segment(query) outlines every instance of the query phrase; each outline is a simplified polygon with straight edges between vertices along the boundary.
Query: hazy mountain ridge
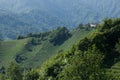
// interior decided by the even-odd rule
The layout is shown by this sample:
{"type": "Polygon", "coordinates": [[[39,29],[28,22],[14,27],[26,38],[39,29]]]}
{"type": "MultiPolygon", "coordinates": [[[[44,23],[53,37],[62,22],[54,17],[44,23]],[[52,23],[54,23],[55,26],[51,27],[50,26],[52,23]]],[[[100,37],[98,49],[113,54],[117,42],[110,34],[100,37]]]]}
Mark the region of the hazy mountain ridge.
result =
{"type": "Polygon", "coordinates": [[[46,12],[45,12],[38,10],[33,10],[28,13],[17,14],[13,13],[9,13],[9,14],[5,12],[1,11],[3,12],[0,12],[0,33],[3,37],[4,35],[4,38],[10,38],[14,39],[19,35],[23,35],[33,32],[41,32],[50,30],[57,27],[65,25],[64,21],[61,20],[61,19],[54,15],[50,14],[49,14],[46,12]],[[11,36],[12,35],[14,36],[11,36]]]}
{"type": "Polygon", "coordinates": [[[59,26],[65,26],[69,28],[72,28],[77,26],[81,23],[85,23],[100,22],[105,18],[113,18],[120,17],[120,10],[119,6],[120,6],[119,0],[108,0],[110,1],[102,0],[101,1],[95,0],[70,0],[72,1],[66,0],[36,0],[32,1],[26,0],[11,0],[3,1],[5,0],[0,0],[0,8],[1,8],[0,12],[0,16],[3,16],[1,17],[6,18],[5,22],[7,23],[5,24],[3,23],[1,18],[0,22],[1,26],[1,32],[6,32],[4,33],[0,33],[1,34],[6,37],[9,38],[14,38],[18,35],[21,34],[25,35],[24,34],[32,32],[36,32],[45,31],[55,28],[59,26]],[[12,37],[7,34],[8,32],[3,29],[4,27],[9,28],[8,31],[9,29],[9,34],[16,34],[12,37]],[[18,30],[14,30],[14,29],[16,26],[17,25],[18,30]],[[12,26],[9,23],[9,21],[13,23],[12,26]],[[22,25],[18,25],[16,24],[20,22],[21,24],[22,25]],[[7,14],[4,17],[2,13],[7,14]],[[12,19],[9,19],[9,17],[12,17],[12,19]],[[22,29],[24,30],[21,30],[22,29]]]}

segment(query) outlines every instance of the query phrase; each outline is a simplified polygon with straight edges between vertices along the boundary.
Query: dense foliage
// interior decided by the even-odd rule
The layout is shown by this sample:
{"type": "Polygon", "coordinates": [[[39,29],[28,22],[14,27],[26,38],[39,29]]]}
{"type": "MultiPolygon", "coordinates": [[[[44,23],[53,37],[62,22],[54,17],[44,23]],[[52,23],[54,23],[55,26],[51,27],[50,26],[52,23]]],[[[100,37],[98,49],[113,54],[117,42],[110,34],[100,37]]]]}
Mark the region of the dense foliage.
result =
{"type": "Polygon", "coordinates": [[[101,25],[99,27],[97,32],[92,34],[91,36],[80,41],[78,45],[73,46],[73,48],[69,51],[65,53],[58,54],[58,55],[47,62],[43,65],[40,71],[40,75],[44,75],[42,76],[40,76],[40,80],[50,79],[53,80],[110,80],[114,79],[115,80],[119,79],[118,76],[113,77],[111,74],[114,74],[112,73],[106,74],[106,70],[105,69],[112,66],[114,64],[118,62],[120,57],[119,50],[119,41],[118,43],[120,36],[120,27],[119,23],[120,19],[110,20],[111,19],[106,19],[104,23],[101,25]],[[117,47],[117,52],[116,49],[116,45],[117,47]],[[108,22],[111,21],[110,23],[108,22]]]}
{"type": "Polygon", "coordinates": [[[60,45],[71,36],[71,35],[68,29],[64,27],[60,28],[57,28],[57,30],[53,31],[50,37],[51,37],[50,42],[54,44],[55,45],[60,45]]]}
{"type": "MultiPolygon", "coordinates": [[[[12,63],[8,68],[6,72],[2,66],[1,71],[3,70],[3,72],[0,76],[0,77],[2,80],[6,79],[15,80],[55,80],[118,80],[120,79],[118,74],[111,71],[109,70],[112,70],[112,66],[120,61],[120,19],[113,19],[115,20],[110,19],[106,19],[103,24],[100,25],[96,31],[97,32],[93,32],[87,36],[83,39],[79,41],[79,43],[72,46],[72,48],[67,51],[64,51],[60,52],[51,58],[46,61],[40,68],[35,69],[31,69],[21,68],[17,65],[12,63]],[[17,74],[15,73],[18,72],[17,74]]],[[[64,28],[58,28],[57,31],[53,31],[56,33],[63,34],[66,36],[64,33],[69,33],[66,28],[62,27],[64,28]]],[[[48,40],[50,39],[59,38],[60,35],[57,35],[52,33],[52,35],[56,35],[54,37],[50,35],[49,36],[48,40]]],[[[35,45],[35,44],[30,43],[30,44],[35,45]]]]}

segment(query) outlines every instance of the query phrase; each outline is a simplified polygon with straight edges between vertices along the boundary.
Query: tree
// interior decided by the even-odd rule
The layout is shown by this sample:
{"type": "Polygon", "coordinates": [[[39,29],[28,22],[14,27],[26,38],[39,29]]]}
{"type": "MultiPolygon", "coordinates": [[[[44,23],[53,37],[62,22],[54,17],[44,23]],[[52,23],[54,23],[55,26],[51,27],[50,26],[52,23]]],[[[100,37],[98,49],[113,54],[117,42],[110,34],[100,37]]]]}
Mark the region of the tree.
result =
{"type": "Polygon", "coordinates": [[[112,23],[113,23],[112,19],[105,19],[103,24],[104,25],[100,26],[100,31],[103,32],[110,29],[112,26],[113,28],[112,23]]]}
{"type": "Polygon", "coordinates": [[[12,80],[22,80],[22,75],[21,68],[20,68],[18,64],[17,66],[17,64],[12,62],[9,66],[7,70],[7,74],[9,79],[12,80]]]}
{"type": "Polygon", "coordinates": [[[6,80],[5,75],[0,73],[0,80],[6,80]]]}
{"type": "Polygon", "coordinates": [[[59,75],[59,80],[107,80],[107,77],[106,77],[104,69],[102,69],[102,64],[104,55],[103,57],[103,54],[95,47],[97,46],[93,46],[93,47],[88,49],[88,51],[84,52],[82,56],[81,54],[75,56],[70,59],[70,63],[69,64],[62,72],[63,73],[59,75]]]}
{"type": "Polygon", "coordinates": [[[28,71],[25,76],[25,80],[37,80],[39,77],[39,73],[35,70],[30,70],[32,71],[28,71]]]}
{"type": "Polygon", "coordinates": [[[60,45],[66,40],[70,37],[71,37],[71,35],[69,31],[66,27],[59,27],[59,29],[58,27],[56,31],[55,29],[51,35],[51,37],[50,42],[54,44],[52,45],[56,45],[54,46],[59,45],[60,45]]]}
{"type": "Polygon", "coordinates": [[[86,28],[82,25],[84,24],[79,24],[77,28],[78,29],[84,29],[86,28]]]}
{"type": "Polygon", "coordinates": [[[116,45],[116,49],[120,54],[120,38],[119,41],[116,45]]]}
{"type": "Polygon", "coordinates": [[[18,40],[23,39],[26,37],[19,35],[17,38],[18,40]]]}

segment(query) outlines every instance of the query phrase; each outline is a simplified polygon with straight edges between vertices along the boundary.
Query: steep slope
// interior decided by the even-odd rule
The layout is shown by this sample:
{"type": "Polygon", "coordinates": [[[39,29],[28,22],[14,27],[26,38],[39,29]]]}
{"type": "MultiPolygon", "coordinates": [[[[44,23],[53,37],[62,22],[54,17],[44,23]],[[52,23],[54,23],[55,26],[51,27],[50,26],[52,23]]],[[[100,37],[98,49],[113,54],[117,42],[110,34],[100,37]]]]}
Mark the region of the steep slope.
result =
{"type": "Polygon", "coordinates": [[[30,39],[25,39],[21,41],[20,40],[12,41],[3,41],[5,42],[1,41],[0,42],[0,62],[1,66],[5,66],[10,63],[10,62],[14,60],[15,55],[24,48],[25,44],[27,44],[29,40],[30,39]]]}
{"type": "MultiPolygon", "coordinates": [[[[119,59],[116,61],[118,62],[113,65],[112,66],[108,71],[108,72],[113,73],[113,76],[116,77],[114,78],[119,80],[120,78],[120,63],[119,59]]],[[[120,54],[120,39],[119,41],[116,45],[116,49],[120,54]]]]}
{"type": "Polygon", "coordinates": [[[29,34],[27,38],[23,39],[19,37],[18,36],[19,40],[7,41],[1,41],[0,44],[0,53],[1,61],[0,59],[1,63],[0,61],[1,66],[8,66],[9,63],[13,61],[14,61],[20,64],[20,65],[28,68],[33,67],[37,67],[39,66],[50,57],[56,53],[61,52],[65,50],[68,50],[71,46],[72,45],[81,39],[86,35],[87,35],[91,32],[95,30],[86,31],[88,30],[84,29],[79,29],[72,31],[71,30],[70,34],[66,28],[59,28],[56,30],[44,33],[36,34],[29,34]],[[60,40],[56,42],[56,39],[54,42],[54,38],[55,39],[57,38],[60,40]],[[62,37],[65,38],[67,39],[62,39],[62,37]],[[59,41],[62,40],[61,42],[59,41]],[[51,41],[52,39],[52,43],[51,41]],[[69,35],[66,35],[67,34],[69,35]]]}
{"type": "MultiPolygon", "coordinates": [[[[35,34],[30,34],[27,36],[19,36],[18,39],[23,39],[23,40],[29,37],[30,38],[31,36],[31,40],[27,43],[25,47],[22,51],[28,51],[26,52],[30,54],[23,53],[28,56],[31,54],[29,53],[36,49],[32,47],[34,47],[44,43],[45,40],[45,49],[43,47],[42,50],[42,55],[43,53],[47,54],[42,56],[43,59],[43,56],[47,56],[50,54],[46,53],[46,51],[47,49],[49,53],[48,47],[49,48],[51,52],[52,50],[54,52],[55,49],[59,50],[60,49],[60,51],[57,51],[58,54],[57,54],[50,58],[45,62],[44,62],[40,68],[32,69],[26,69],[24,64],[21,70],[17,64],[12,63],[8,69],[10,71],[5,74],[1,75],[1,80],[2,78],[7,79],[19,79],[21,80],[22,78],[26,80],[35,80],[33,79],[40,80],[118,80],[120,79],[119,75],[120,53],[120,19],[113,19],[115,20],[110,19],[106,19],[97,29],[92,29],[91,31],[87,31],[92,33],[88,34],[85,33],[85,35],[82,39],[81,35],[79,38],[81,39],[73,40],[78,43],[76,45],[75,43],[68,45],[70,44],[65,45],[66,41],[68,43],[70,42],[68,40],[72,41],[71,39],[77,38],[73,36],[74,35],[76,34],[78,35],[78,33],[80,30],[85,31],[89,29],[79,29],[80,27],[76,30],[70,33],[69,32],[65,27],[61,28],[59,28],[56,30],[45,33],[35,34]],[[61,40],[60,41],[64,38],[63,37],[65,38],[63,42],[62,43],[64,44],[56,44],[57,39],[61,40]],[[62,48],[56,49],[61,45],[67,46],[66,47],[66,49],[61,50],[62,49],[62,48]],[[67,47],[68,48],[67,45],[72,47],[68,50],[67,47]],[[17,70],[18,73],[19,71],[19,74],[15,74],[17,70]],[[49,43],[53,45],[49,47],[49,43]],[[47,40],[49,40],[47,44],[46,42],[47,40]],[[53,49],[53,46],[57,46],[55,47],[53,49]],[[71,35],[71,34],[74,34],[72,36],[71,35]],[[67,50],[68,51],[65,51],[63,50],[67,50]],[[40,40],[41,38],[42,42],[40,40]],[[49,38],[48,36],[49,33],[49,38]],[[20,71],[22,70],[23,72],[20,71]]],[[[35,65],[39,66],[37,62],[39,62],[40,65],[42,63],[36,58],[34,58],[33,61],[35,59],[35,63],[33,63],[32,62],[31,67],[35,64],[35,65]]],[[[22,58],[18,58],[20,59],[24,61],[24,60],[29,59],[22,55],[24,57],[22,58]]],[[[1,70],[5,70],[4,66],[3,68],[2,66],[1,70]]],[[[35,55],[38,56],[40,60],[40,53],[39,55],[35,55]]],[[[84,32],[80,33],[83,34],[83,33],[84,32]]]]}
{"type": "Polygon", "coordinates": [[[107,19],[109,20],[105,20],[104,22],[97,31],[92,33],[90,37],[90,35],[87,37],[81,40],[80,41],[78,44],[73,46],[69,51],[63,52],[62,52],[51,58],[43,64],[38,73],[40,74],[39,79],[42,80],[48,79],[57,80],[77,80],[118,80],[120,79],[119,75],[119,71],[120,51],[119,38],[120,40],[120,19],[114,19],[116,20],[107,19]],[[116,46],[117,44],[117,48],[116,46]]]}

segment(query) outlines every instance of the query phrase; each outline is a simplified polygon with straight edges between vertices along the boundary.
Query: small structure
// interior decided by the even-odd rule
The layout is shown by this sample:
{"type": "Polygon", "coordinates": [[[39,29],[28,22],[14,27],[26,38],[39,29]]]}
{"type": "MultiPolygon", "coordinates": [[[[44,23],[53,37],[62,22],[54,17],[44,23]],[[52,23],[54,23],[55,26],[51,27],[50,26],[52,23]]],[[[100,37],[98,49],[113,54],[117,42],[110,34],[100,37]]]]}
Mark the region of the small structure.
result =
{"type": "Polygon", "coordinates": [[[91,28],[95,28],[99,25],[96,23],[91,23],[90,26],[91,28]]]}
{"type": "Polygon", "coordinates": [[[96,23],[88,23],[86,24],[80,24],[78,28],[82,28],[80,29],[84,28],[82,29],[87,28],[95,28],[100,24],[96,23]]]}

